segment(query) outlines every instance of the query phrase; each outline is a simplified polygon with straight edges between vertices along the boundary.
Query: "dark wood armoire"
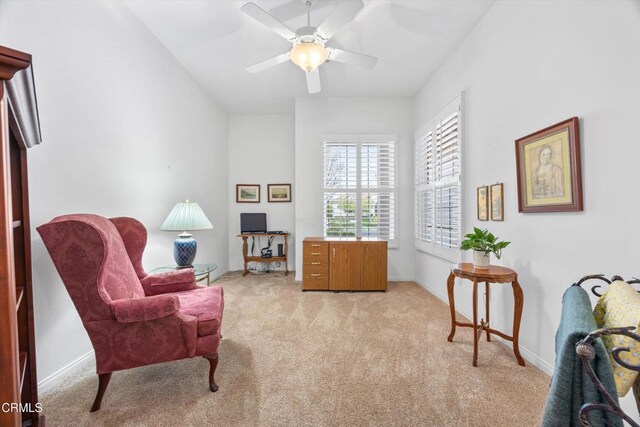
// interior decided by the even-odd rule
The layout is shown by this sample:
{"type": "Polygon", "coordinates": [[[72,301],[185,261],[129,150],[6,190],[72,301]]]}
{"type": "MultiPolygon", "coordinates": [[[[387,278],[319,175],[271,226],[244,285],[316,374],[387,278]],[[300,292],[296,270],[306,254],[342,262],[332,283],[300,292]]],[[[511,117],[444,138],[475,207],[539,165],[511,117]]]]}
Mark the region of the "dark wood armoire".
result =
{"type": "Polygon", "coordinates": [[[0,348],[0,404],[4,405],[0,411],[0,426],[17,426],[42,425],[41,407],[38,403],[37,386],[31,263],[31,249],[27,168],[27,149],[41,142],[41,138],[33,75],[31,55],[0,46],[0,348]]]}

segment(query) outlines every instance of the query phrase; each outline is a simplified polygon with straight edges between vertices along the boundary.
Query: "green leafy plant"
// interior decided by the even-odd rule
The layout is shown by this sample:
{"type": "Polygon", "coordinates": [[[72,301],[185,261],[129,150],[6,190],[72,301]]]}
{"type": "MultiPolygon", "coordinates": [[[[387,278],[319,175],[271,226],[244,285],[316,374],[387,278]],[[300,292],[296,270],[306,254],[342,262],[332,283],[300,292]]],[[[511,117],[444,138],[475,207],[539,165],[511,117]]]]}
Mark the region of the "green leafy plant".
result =
{"type": "Polygon", "coordinates": [[[487,255],[493,252],[498,260],[501,258],[502,250],[512,242],[499,241],[498,238],[486,229],[482,230],[474,227],[474,232],[466,235],[464,240],[461,243],[460,249],[465,250],[469,250],[482,251],[487,255]]]}

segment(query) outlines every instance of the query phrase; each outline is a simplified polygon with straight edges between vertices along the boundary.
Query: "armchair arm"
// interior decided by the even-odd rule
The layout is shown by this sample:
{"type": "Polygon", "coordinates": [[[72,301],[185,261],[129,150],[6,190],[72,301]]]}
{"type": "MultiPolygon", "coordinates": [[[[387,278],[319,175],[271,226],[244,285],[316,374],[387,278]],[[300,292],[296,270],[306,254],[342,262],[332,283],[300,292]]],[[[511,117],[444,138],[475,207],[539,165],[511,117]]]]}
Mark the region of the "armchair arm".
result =
{"type": "Polygon", "coordinates": [[[197,288],[194,271],[191,267],[186,269],[183,269],[148,275],[142,279],[140,281],[145,291],[145,294],[149,296],[195,289],[197,288]]]}
{"type": "Polygon", "coordinates": [[[111,310],[117,322],[124,323],[142,322],[167,317],[177,312],[180,307],[179,297],[173,295],[159,295],[140,298],[115,300],[110,303],[111,310]]]}

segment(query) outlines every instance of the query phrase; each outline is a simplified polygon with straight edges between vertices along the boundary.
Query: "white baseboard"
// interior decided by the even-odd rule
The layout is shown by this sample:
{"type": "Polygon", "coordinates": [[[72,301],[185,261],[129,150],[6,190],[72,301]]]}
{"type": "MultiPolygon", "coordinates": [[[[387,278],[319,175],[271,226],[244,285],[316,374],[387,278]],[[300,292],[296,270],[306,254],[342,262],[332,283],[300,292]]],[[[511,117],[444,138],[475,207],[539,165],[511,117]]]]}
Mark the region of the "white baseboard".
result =
{"type": "Polygon", "coordinates": [[[91,350],[47,377],[38,382],[38,392],[41,393],[48,391],[66,376],[77,371],[93,359],[94,355],[94,350],[91,350]]]}
{"type": "MultiPolygon", "coordinates": [[[[527,349],[521,346],[520,348],[521,356],[528,361],[550,377],[553,376],[554,370],[554,366],[543,360],[533,353],[527,349]]],[[[499,337],[498,336],[497,338],[505,344],[509,342],[499,337]]]]}
{"type": "MultiPolygon", "coordinates": [[[[521,345],[520,347],[520,351],[523,358],[530,363],[535,366],[543,372],[552,377],[554,370],[554,366],[543,360],[534,353],[521,345]]],[[[419,285],[446,304],[448,307],[448,295],[430,288],[417,280],[413,280],[419,285]]],[[[472,319],[472,313],[465,310],[456,309],[456,311],[464,316],[468,319],[472,319]]],[[[510,342],[496,335],[492,335],[492,338],[495,338],[510,348],[510,342]]]]}

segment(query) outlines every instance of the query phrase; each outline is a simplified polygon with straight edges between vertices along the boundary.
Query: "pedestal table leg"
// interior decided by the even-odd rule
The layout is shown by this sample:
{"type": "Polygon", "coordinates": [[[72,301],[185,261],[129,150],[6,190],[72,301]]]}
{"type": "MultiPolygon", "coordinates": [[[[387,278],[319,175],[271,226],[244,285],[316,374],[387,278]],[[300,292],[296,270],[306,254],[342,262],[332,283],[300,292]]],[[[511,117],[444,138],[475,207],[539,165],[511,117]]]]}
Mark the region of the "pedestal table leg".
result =
{"type": "Polygon", "coordinates": [[[491,337],[489,329],[490,327],[490,284],[489,282],[485,282],[485,297],[486,319],[486,338],[489,343],[491,341],[491,337]]]}
{"type": "Polygon", "coordinates": [[[456,330],[456,323],[455,304],[454,291],[455,277],[453,273],[450,273],[447,281],[448,299],[450,308],[451,322],[451,331],[448,337],[448,341],[451,342],[455,334],[456,330]]]}
{"type": "Polygon", "coordinates": [[[475,367],[477,366],[478,350],[478,339],[479,341],[478,332],[478,317],[477,313],[478,293],[478,282],[476,278],[474,278],[473,283],[473,328],[474,348],[473,361],[472,365],[475,367]]]}
{"type": "Polygon", "coordinates": [[[519,348],[519,333],[522,314],[523,308],[523,292],[521,287],[516,278],[512,283],[513,292],[514,296],[514,312],[513,335],[513,350],[519,365],[521,366],[525,366],[525,362],[520,353],[519,348]]]}

